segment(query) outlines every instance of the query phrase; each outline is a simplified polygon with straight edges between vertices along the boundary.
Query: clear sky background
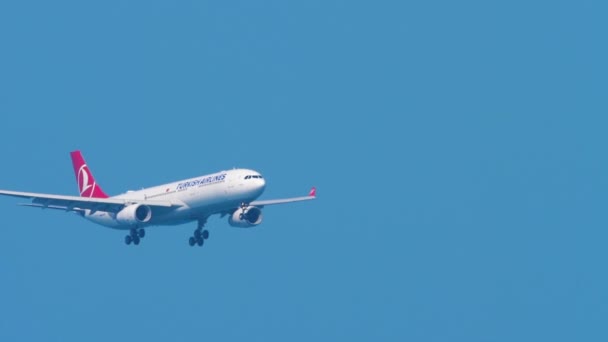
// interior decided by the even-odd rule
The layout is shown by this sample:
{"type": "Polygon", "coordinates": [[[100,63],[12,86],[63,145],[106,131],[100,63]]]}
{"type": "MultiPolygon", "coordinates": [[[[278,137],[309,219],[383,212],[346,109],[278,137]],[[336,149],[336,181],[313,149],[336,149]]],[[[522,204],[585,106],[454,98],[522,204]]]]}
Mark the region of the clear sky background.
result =
{"type": "Polygon", "coordinates": [[[77,191],[68,152],[80,148],[101,185],[111,194],[236,167],[256,168],[268,178],[264,199],[304,195],[313,184],[319,188],[317,201],[264,209],[265,223],[254,229],[237,229],[215,216],[209,222],[211,237],[202,249],[186,244],[196,224],[150,230],[140,247],[125,246],[122,232],[99,227],[72,214],[17,207],[18,199],[0,197],[0,341],[244,341],[608,341],[608,229],[607,83],[606,6],[603,1],[234,1],[215,3],[204,1],[106,1],[93,4],[76,1],[4,1],[0,6],[0,188],[75,195],[77,191]]]}

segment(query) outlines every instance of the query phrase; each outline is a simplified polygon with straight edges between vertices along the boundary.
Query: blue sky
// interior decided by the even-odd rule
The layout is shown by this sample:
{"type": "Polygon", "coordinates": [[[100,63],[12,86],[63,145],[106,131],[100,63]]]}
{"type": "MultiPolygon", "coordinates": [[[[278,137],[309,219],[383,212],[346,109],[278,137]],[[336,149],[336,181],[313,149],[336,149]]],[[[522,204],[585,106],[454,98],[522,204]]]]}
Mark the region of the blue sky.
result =
{"type": "Polygon", "coordinates": [[[151,229],[138,248],[124,246],[123,233],[98,227],[71,214],[16,207],[17,199],[0,198],[0,341],[216,340],[291,341],[332,340],[379,341],[605,341],[608,300],[606,206],[608,164],[606,139],[606,5],[598,1],[433,1],[427,2],[314,0],[299,2],[108,1],[101,3],[24,1],[0,3],[1,189],[77,194],[68,152],[80,148],[104,190],[112,194],[234,167],[248,167],[261,171],[269,181],[263,199],[298,195],[317,185],[318,201],[265,209],[265,223],[251,230],[232,228],[217,216],[209,221],[211,238],[202,249],[186,245],[195,225],[151,229]]]}

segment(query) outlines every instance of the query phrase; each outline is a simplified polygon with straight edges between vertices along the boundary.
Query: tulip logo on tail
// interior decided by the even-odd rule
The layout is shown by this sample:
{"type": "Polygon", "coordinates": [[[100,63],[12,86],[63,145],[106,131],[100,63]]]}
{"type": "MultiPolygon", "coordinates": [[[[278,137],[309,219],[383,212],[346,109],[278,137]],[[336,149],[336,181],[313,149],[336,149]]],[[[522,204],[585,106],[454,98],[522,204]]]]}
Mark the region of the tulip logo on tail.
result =
{"type": "Polygon", "coordinates": [[[77,179],[81,197],[92,197],[94,192],[95,186],[95,182],[89,185],[89,181],[93,178],[86,164],[83,164],[78,171],[78,179],[77,179]]]}
{"type": "Polygon", "coordinates": [[[74,172],[76,178],[79,191],[81,197],[98,198],[108,198],[108,196],[101,188],[96,182],[93,176],[91,171],[88,167],[80,151],[77,150],[70,153],[74,172]]]}

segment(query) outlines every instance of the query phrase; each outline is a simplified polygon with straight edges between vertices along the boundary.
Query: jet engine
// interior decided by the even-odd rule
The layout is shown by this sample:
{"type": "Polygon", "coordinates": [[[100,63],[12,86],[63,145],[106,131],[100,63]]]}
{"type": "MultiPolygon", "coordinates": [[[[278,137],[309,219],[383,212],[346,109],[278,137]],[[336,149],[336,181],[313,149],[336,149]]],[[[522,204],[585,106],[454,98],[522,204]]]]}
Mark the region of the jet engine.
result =
{"type": "Polygon", "coordinates": [[[152,216],[152,211],[150,207],[146,205],[138,204],[134,204],[126,207],[116,214],[116,219],[119,223],[123,224],[134,225],[149,222],[152,216]]]}
{"type": "Polygon", "coordinates": [[[253,206],[249,206],[244,209],[240,208],[235,211],[229,218],[229,224],[234,227],[247,228],[253,227],[261,223],[263,217],[261,209],[253,206]]]}

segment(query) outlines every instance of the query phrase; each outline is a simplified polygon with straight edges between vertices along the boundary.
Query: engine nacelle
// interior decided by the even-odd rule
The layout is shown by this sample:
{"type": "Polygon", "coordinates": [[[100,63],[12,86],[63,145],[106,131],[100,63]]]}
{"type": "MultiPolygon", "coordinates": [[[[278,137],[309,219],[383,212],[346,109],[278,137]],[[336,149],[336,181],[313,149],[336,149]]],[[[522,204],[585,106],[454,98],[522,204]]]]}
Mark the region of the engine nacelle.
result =
{"type": "Polygon", "coordinates": [[[229,224],[234,227],[247,228],[253,227],[261,223],[263,217],[261,209],[253,206],[247,206],[244,210],[240,208],[235,211],[229,218],[229,224]]]}
{"type": "Polygon", "coordinates": [[[134,204],[126,207],[116,214],[116,219],[119,223],[123,224],[134,225],[149,222],[152,217],[152,211],[150,207],[146,205],[138,204],[134,204]]]}

